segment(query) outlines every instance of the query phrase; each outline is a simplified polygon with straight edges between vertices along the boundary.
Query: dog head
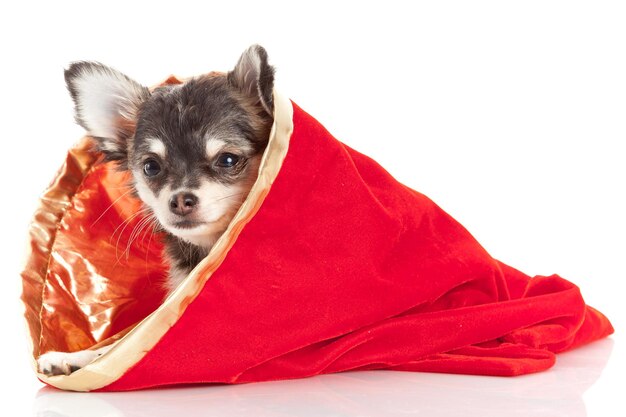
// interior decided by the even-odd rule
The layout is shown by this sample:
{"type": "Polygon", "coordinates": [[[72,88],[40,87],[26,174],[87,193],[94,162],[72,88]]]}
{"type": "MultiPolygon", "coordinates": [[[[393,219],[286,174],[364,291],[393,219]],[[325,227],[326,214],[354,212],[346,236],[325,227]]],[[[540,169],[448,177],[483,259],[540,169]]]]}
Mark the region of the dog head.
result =
{"type": "Polygon", "coordinates": [[[93,62],[73,63],[65,73],[67,85],[75,104],[76,121],[94,138],[98,148],[108,160],[117,161],[120,167],[131,172],[137,194],[151,210],[163,228],[168,232],[193,244],[209,247],[224,230],[242,203],[256,179],[262,154],[267,144],[272,123],[274,70],[268,63],[267,52],[257,44],[244,52],[233,70],[225,74],[212,74],[191,79],[183,84],[163,86],[152,91],[112,68],[93,62]]]}

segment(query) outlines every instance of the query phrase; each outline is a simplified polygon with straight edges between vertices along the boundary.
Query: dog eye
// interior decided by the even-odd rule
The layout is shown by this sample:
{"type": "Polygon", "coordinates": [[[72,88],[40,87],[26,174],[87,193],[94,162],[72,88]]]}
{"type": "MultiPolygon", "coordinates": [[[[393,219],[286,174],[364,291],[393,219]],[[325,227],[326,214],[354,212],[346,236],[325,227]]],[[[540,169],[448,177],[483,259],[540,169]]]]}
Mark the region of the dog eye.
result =
{"type": "Polygon", "coordinates": [[[235,166],[239,161],[240,157],[231,153],[223,153],[218,156],[218,157],[216,161],[216,165],[220,167],[227,168],[231,168],[235,166]]]}
{"type": "Polygon", "coordinates": [[[161,169],[161,168],[158,162],[152,159],[146,161],[143,168],[144,172],[147,177],[151,177],[155,176],[160,173],[161,169]]]}

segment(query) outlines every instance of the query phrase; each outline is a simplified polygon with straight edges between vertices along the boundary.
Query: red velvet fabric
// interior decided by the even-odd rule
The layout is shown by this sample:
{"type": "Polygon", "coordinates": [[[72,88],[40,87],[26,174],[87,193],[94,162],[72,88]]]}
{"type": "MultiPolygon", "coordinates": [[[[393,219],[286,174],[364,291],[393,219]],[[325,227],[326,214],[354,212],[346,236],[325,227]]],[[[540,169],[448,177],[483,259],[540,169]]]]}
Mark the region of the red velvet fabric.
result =
{"type": "Polygon", "coordinates": [[[163,385],[201,382],[234,383],[306,377],[318,374],[362,369],[386,369],[492,375],[519,375],[545,370],[554,364],[556,353],[612,334],[611,323],[599,312],[586,306],[577,287],[556,275],[532,278],[492,258],[463,226],[423,195],[397,182],[377,163],[336,140],[315,119],[294,105],[294,130],[285,162],[262,207],[242,232],[222,264],[174,326],[146,356],[118,380],[102,390],[129,390],[163,385]]]}

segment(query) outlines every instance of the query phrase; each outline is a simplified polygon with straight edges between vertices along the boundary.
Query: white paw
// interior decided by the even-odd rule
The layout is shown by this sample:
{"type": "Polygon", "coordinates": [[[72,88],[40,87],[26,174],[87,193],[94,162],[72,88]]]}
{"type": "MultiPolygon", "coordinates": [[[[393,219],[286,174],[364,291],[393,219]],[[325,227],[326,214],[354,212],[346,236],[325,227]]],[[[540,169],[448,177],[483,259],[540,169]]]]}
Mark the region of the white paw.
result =
{"type": "Polygon", "coordinates": [[[67,375],[85,366],[104,353],[109,347],[96,350],[86,350],[74,352],[62,352],[50,351],[40,356],[37,360],[38,368],[39,372],[49,376],[58,375],[67,375]]]}

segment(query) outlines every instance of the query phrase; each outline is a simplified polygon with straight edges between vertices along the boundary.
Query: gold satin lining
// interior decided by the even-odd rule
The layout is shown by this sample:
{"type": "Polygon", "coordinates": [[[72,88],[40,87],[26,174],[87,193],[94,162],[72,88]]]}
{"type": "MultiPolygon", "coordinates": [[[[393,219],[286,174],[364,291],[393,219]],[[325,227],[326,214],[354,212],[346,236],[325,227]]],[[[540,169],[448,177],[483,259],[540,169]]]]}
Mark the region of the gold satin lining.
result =
{"type": "MultiPolygon", "coordinates": [[[[275,114],[269,142],[261,163],[258,178],[234,219],[208,255],[164,302],[159,304],[159,279],[165,272],[160,253],[162,245],[149,229],[135,235],[131,232],[142,217],[138,215],[118,236],[114,230],[119,224],[140,209],[140,203],[128,195],[124,195],[127,178],[105,164],[97,163],[100,156],[90,150],[91,142],[87,137],[70,151],[64,165],[42,198],[30,228],[31,243],[26,265],[22,273],[25,316],[33,347],[33,367],[37,370],[35,358],[49,350],[72,351],[100,346],[120,340],[110,351],[85,367],[69,375],[49,376],[38,373],[39,379],[58,388],[79,391],[88,391],[101,388],[117,380],[149,351],[174,324],[200,292],[214,271],[218,268],[243,228],[257,212],[277,175],[286,155],[293,126],[293,109],[290,101],[274,91],[275,114]],[[92,195],[97,192],[107,192],[112,207],[99,207],[97,213],[91,213],[92,195]],[[89,226],[104,220],[112,222],[107,229],[104,225],[89,226]],[[134,317],[145,317],[135,326],[134,317]],[[137,293],[143,294],[144,299],[136,300],[137,293]]],[[[180,83],[175,77],[170,77],[163,84],[180,83]]]]}
{"type": "Polygon", "coordinates": [[[25,317],[31,339],[31,343],[34,357],[38,357],[40,350],[40,337],[42,330],[41,314],[43,309],[44,292],[47,281],[47,275],[52,258],[52,246],[55,241],[59,225],[65,212],[71,205],[71,199],[81,184],[83,179],[99,155],[87,151],[91,144],[87,140],[83,140],[69,151],[65,161],[55,178],[41,198],[39,206],[36,210],[29,229],[30,243],[25,266],[21,274],[23,286],[22,299],[25,306],[25,317]]]}

